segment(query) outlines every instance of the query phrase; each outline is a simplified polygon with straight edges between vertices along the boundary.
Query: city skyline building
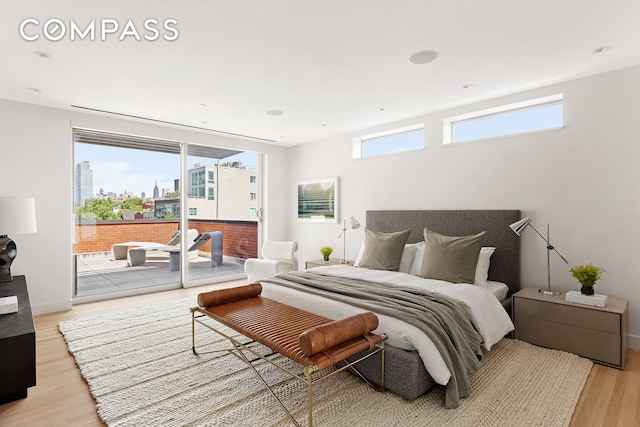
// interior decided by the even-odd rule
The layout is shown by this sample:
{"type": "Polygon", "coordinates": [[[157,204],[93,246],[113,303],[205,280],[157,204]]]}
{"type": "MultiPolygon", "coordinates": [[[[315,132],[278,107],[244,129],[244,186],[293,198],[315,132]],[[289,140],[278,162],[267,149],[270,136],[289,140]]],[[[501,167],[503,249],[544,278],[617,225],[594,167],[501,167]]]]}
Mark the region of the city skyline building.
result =
{"type": "Polygon", "coordinates": [[[217,163],[212,165],[196,164],[188,172],[188,183],[187,194],[189,218],[194,219],[235,219],[255,221],[257,217],[258,202],[257,198],[258,188],[256,171],[244,168],[241,162],[217,163]]]}
{"type": "Polygon", "coordinates": [[[94,199],[93,190],[93,172],[90,166],[90,161],[82,159],[84,160],[76,163],[75,173],[74,196],[74,204],[77,206],[83,206],[86,200],[94,199]]]}
{"type": "MultiPolygon", "coordinates": [[[[234,220],[257,221],[258,197],[258,183],[256,170],[246,169],[238,162],[208,165],[198,164],[188,170],[188,185],[187,192],[188,214],[189,219],[212,220],[234,220]]],[[[154,210],[156,218],[180,218],[180,200],[176,198],[155,199],[154,210]]]]}
{"type": "MultiPolygon", "coordinates": [[[[221,162],[217,160],[214,164],[204,163],[195,163],[193,167],[187,171],[187,187],[188,215],[190,219],[215,220],[235,220],[256,221],[257,217],[259,188],[257,170],[245,168],[241,162],[221,162]]],[[[173,179],[174,189],[160,188],[156,177],[153,192],[153,202],[136,214],[126,215],[126,219],[179,218],[180,214],[179,190],[180,178],[173,179]]],[[[93,195],[93,171],[87,159],[77,162],[75,170],[74,199],[75,206],[83,206],[87,200],[107,197],[115,201],[135,198],[139,196],[125,189],[123,193],[118,194],[107,190],[101,185],[97,193],[93,195]]],[[[146,193],[142,192],[140,197],[145,198],[146,193]]]]}

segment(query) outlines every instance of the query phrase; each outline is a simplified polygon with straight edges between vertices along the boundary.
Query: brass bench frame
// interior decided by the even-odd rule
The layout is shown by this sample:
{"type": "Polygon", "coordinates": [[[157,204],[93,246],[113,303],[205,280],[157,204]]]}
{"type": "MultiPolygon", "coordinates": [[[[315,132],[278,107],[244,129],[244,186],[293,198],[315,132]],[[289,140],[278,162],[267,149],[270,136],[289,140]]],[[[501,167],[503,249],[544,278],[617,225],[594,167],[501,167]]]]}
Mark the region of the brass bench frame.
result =
{"type": "MultiPolygon", "coordinates": [[[[340,360],[335,363],[343,362],[344,366],[339,367],[335,365],[321,370],[314,364],[305,366],[302,373],[296,373],[266,357],[278,352],[258,338],[245,344],[226,334],[206,319],[219,321],[202,307],[194,307],[190,309],[192,316],[192,351],[194,355],[210,354],[220,352],[227,352],[233,355],[250,367],[270,393],[296,426],[300,425],[272,388],[253,365],[253,361],[249,359],[243,351],[248,352],[274,366],[283,372],[307,385],[307,396],[308,426],[313,427],[313,386],[318,383],[348,369],[355,373],[373,388],[379,391],[384,391],[384,342],[387,338],[385,334],[381,334],[382,339],[380,343],[374,345],[372,350],[352,361],[345,359],[340,360]],[[195,327],[197,323],[225,338],[231,343],[232,347],[217,349],[209,351],[198,352],[196,348],[196,338],[195,327]],[[380,386],[373,385],[356,370],[354,365],[380,352],[381,357],[381,382],[380,386]],[[275,353],[265,355],[247,346],[256,341],[270,349],[275,353]],[[324,373],[332,368],[337,368],[331,372],[324,373]]],[[[229,324],[225,325],[242,335],[242,333],[229,324]]]]}

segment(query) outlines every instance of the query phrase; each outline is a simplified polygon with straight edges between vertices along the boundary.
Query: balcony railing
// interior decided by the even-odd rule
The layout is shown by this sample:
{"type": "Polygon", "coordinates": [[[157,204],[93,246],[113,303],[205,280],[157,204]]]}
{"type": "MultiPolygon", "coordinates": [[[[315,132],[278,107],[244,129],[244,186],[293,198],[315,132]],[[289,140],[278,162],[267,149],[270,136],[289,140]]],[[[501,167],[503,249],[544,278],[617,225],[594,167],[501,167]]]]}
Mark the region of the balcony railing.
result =
{"type": "MultiPolygon", "coordinates": [[[[127,259],[117,260],[112,256],[111,248],[114,244],[128,242],[156,242],[165,245],[179,228],[179,220],[113,220],[76,224],[75,245],[76,277],[74,296],[81,297],[180,282],[180,272],[169,270],[169,254],[162,251],[148,253],[144,264],[134,267],[127,267],[127,259]]],[[[189,220],[188,229],[196,229],[198,233],[220,231],[223,236],[223,263],[213,268],[210,259],[211,245],[205,245],[200,248],[197,257],[189,260],[189,279],[193,280],[242,273],[245,259],[257,257],[257,223],[248,221],[223,221],[189,220]]]]}
{"type": "MultiPolygon", "coordinates": [[[[75,254],[99,252],[110,252],[113,244],[134,241],[167,243],[179,228],[179,220],[115,220],[77,223],[75,227],[75,243],[74,250],[75,254]]],[[[223,235],[223,255],[241,260],[257,257],[258,234],[256,222],[244,221],[194,220],[189,220],[188,229],[196,229],[199,233],[215,231],[220,231],[223,235]]],[[[199,251],[208,253],[211,249],[206,245],[199,251]]]]}

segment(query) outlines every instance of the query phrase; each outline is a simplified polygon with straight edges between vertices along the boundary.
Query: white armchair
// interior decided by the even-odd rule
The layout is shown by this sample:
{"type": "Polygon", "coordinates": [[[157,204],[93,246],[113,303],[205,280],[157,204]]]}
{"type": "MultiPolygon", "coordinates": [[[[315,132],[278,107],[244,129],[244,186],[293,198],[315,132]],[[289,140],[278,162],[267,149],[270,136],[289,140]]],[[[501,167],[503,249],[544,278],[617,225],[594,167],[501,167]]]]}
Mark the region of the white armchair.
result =
{"type": "Polygon", "coordinates": [[[298,250],[298,245],[296,241],[277,242],[279,241],[266,240],[263,246],[261,259],[251,258],[246,260],[244,266],[248,281],[251,283],[261,280],[279,273],[283,273],[297,269],[297,259],[294,253],[298,250]]]}

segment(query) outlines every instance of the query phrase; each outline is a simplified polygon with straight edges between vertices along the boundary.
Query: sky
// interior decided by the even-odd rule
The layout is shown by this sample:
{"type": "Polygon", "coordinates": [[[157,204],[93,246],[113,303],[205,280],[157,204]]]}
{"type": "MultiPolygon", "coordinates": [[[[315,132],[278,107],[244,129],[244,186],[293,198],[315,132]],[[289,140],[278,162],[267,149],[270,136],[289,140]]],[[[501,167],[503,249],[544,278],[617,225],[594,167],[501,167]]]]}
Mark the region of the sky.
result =
{"type": "Polygon", "coordinates": [[[454,142],[459,142],[525,132],[548,128],[559,127],[563,125],[563,105],[559,103],[549,105],[507,112],[456,123],[454,129],[454,142]]]}
{"type": "MultiPolygon", "coordinates": [[[[104,191],[119,194],[128,192],[140,197],[143,191],[147,197],[152,197],[156,180],[161,195],[164,188],[174,189],[174,180],[180,177],[180,158],[178,154],[163,153],[144,150],[138,150],[89,144],[75,143],[75,163],[84,160],[88,160],[93,174],[93,195],[98,194],[101,187],[104,191]]],[[[245,152],[223,159],[223,162],[230,161],[240,161],[247,169],[257,169],[258,163],[258,153],[245,152]]],[[[214,159],[189,156],[188,161],[188,168],[193,167],[195,163],[216,164],[214,159]]]]}
{"type": "Polygon", "coordinates": [[[366,140],[363,150],[363,157],[370,157],[389,153],[389,147],[392,143],[396,147],[391,152],[396,152],[422,149],[424,146],[424,133],[423,129],[422,129],[390,135],[383,137],[366,140]]]}
{"type": "MultiPolygon", "coordinates": [[[[561,102],[548,105],[537,105],[530,108],[511,110],[498,114],[492,114],[471,119],[454,122],[454,142],[461,142],[521,133],[563,126],[563,106],[561,102]]],[[[422,149],[425,145],[423,129],[405,132],[366,140],[363,151],[363,157],[375,156],[388,153],[422,149]]]]}

